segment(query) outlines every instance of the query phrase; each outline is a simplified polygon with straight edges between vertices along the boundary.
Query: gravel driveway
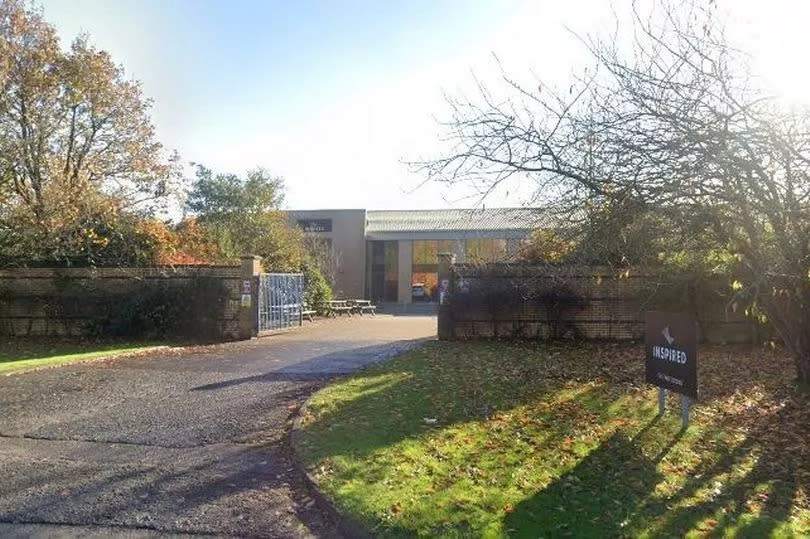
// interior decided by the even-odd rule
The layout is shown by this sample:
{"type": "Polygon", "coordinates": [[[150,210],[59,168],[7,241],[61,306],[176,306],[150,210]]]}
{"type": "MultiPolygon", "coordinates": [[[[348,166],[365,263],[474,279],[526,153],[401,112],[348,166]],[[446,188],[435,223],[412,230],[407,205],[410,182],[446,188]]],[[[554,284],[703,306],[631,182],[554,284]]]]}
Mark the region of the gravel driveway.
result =
{"type": "Polygon", "coordinates": [[[287,439],[289,419],[301,403],[328,378],[391,355],[435,334],[436,318],[379,316],[314,322],[291,332],[252,341],[212,346],[194,351],[91,363],[0,377],[0,536],[155,536],[163,533],[287,537],[333,534],[331,524],[319,513],[290,464],[287,439]]]}

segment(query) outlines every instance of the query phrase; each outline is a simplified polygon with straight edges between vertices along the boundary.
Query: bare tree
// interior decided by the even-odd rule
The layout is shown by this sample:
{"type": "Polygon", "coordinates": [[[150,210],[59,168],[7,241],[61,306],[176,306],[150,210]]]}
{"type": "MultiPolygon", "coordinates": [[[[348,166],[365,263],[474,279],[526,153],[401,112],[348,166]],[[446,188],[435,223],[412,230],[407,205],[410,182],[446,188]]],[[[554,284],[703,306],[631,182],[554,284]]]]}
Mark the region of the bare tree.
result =
{"type": "Polygon", "coordinates": [[[646,12],[634,5],[630,39],[582,39],[594,59],[594,68],[572,82],[567,92],[557,92],[538,81],[537,88],[528,88],[503,75],[512,97],[499,100],[482,84],[477,100],[451,100],[452,119],[444,124],[455,147],[446,156],[416,164],[431,180],[450,183],[472,182],[485,194],[512,177],[537,182],[537,199],[574,221],[588,215],[588,208],[625,205],[673,216],[673,226],[700,224],[737,258],[743,294],[752,301],[753,309],[767,317],[794,356],[800,381],[810,382],[810,167],[810,122],[806,111],[788,110],[754,85],[743,54],[729,46],[712,4],[659,3],[646,12]]]}

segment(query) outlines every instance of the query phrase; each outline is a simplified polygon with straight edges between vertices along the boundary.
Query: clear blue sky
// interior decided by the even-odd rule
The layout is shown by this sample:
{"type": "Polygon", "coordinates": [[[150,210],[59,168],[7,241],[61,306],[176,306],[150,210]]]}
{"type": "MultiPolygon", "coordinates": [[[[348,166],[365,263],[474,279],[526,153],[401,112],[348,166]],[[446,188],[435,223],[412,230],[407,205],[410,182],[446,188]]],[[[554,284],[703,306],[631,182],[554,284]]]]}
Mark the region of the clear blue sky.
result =
{"type": "MultiPolygon", "coordinates": [[[[96,45],[111,52],[154,100],[153,116],[162,142],[169,148],[177,149],[185,160],[203,163],[216,169],[239,172],[258,165],[286,178],[289,208],[362,207],[373,209],[466,206],[465,191],[428,186],[409,192],[423,179],[410,173],[399,160],[437,152],[439,130],[433,117],[446,113],[441,92],[471,92],[472,72],[484,79],[495,77],[494,51],[512,73],[541,75],[544,79],[563,83],[571,70],[582,66],[583,51],[566,27],[579,33],[598,32],[610,23],[610,4],[605,0],[489,1],[453,0],[367,1],[83,0],[43,0],[44,17],[56,27],[65,44],[85,30],[96,45]]],[[[810,44],[803,26],[810,16],[807,2],[786,0],[728,2],[738,19],[738,34],[762,56],[764,69],[789,96],[808,94],[804,54],[810,44]]],[[[526,200],[530,189],[516,184],[495,195],[488,205],[517,205],[526,200]]]]}

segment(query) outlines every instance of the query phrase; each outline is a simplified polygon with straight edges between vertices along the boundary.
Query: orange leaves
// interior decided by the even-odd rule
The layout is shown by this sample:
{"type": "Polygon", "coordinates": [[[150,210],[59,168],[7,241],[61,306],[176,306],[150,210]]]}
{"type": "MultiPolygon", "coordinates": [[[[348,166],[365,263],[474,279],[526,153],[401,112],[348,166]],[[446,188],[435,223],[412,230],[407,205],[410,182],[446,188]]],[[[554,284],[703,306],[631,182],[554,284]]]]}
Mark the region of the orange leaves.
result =
{"type": "Polygon", "coordinates": [[[697,527],[699,531],[704,532],[709,532],[715,528],[718,524],[718,520],[713,518],[709,518],[702,521],[697,527]]]}
{"type": "Polygon", "coordinates": [[[106,52],[94,48],[85,36],[77,38],[67,52],[61,49],[54,28],[43,19],[41,13],[26,2],[0,1],[0,21],[10,21],[0,27],[0,101],[6,105],[0,108],[0,132],[10,136],[0,137],[0,160],[7,165],[0,168],[10,171],[8,181],[16,196],[16,203],[29,207],[41,219],[41,209],[63,200],[64,190],[75,189],[115,198],[129,206],[145,209],[142,203],[153,202],[169,193],[168,185],[178,182],[180,169],[156,140],[149,115],[150,102],[142,96],[138,83],[127,79],[123,69],[106,52]]]}
{"type": "Polygon", "coordinates": [[[521,248],[518,254],[519,258],[524,261],[556,263],[562,261],[573,251],[576,246],[576,242],[563,237],[553,229],[539,229],[534,232],[530,238],[521,248]]]}
{"type": "Polygon", "coordinates": [[[145,236],[155,252],[153,263],[161,265],[184,264],[210,264],[223,258],[218,244],[212,239],[210,235],[196,219],[190,218],[173,227],[156,219],[147,219],[138,222],[136,226],[139,233],[145,236]]]}

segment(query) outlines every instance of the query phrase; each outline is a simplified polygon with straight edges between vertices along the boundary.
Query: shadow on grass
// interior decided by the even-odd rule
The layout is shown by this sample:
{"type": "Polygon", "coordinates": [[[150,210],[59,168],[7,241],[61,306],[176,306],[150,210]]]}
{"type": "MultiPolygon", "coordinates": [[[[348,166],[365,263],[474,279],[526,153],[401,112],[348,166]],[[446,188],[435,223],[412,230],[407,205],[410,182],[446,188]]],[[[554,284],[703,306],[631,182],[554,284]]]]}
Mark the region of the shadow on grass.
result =
{"type": "MultiPolygon", "coordinates": [[[[426,433],[464,423],[485,422],[499,412],[506,412],[552,396],[560,389],[571,393],[564,402],[535,415],[550,443],[577,432],[577,421],[601,414],[615,401],[621,392],[600,378],[601,369],[572,369],[553,358],[515,363],[496,360],[471,364],[467,354],[477,343],[462,343],[460,352],[437,361],[430,359],[436,348],[447,349],[447,344],[433,343],[416,352],[405,363],[402,358],[362,371],[338,384],[351,390],[344,393],[332,393],[328,407],[317,411],[318,420],[304,426],[304,432],[322,438],[322,443],[309,449],[308,460],[315,461],[339,454],[365,455],[426,433]],[[569,375],[573,379],[567,388],[561,388],[569,375]],[[436,424],[425,420],[435,418],[436,424]]],[[[194,390],[206,390],[254,381],[274,381],[295,370],[298,365],[271,373],[199,387],[194,390]]],[[[629,418],[643,422],[648,410],[629,408],[622,411],[629,418]]],[[[315,365],[332,358],[330,354],[310,361],[315,365]]],[[[510,344],[495,343],[495,349],[510,344]]],[[[317,400],[310,404],[315,409],[319,408],[317,400]]]]}
{"type": "MultiPolygon", "coordinates": [[[[518,505],[504,520],[504,526],[512,537],[535,537],[548,534],[582,537],[615,537],[650,533],[654,536],[677,537],[695,530],[708,537],[768,537],[775,533],[794,536],[787,525],[796,497],[808,491],[807,460],[799,454],[780,451],[780,447],[789,440],[774,438],[771,426],[787,424],[787,418],[807,413],[806,402],[788,402],[780,411],[759,423],[739,445],[710,454],[707,446],[707,463],[699,463],[676,493],[666,496],[655,492],[657,485],[665,479],[658,465],[685,434],[681,429],[652,459],[639,449],[639,439],[652,434],[654,422],[647,425],[631,440],[619,433],[613,435],[568,472],[518,505]]],[[[711,435],[703,435],[696,440],[696,446],[710,441],[711,435]]]]}
{"type": "Polygon", "coordinates": [[[573,535],[579,537],[613,537],[625,534],[631,516],[630,511],[652,491],[661,478],[654,461],[646,457],[636,444],[623,435],[616,433],[569,471],[539,492],[521,502],[505,520],[505,530],[515,537],[537,537],[541,535],[573,535]]]}
{"type": "MultiPolygon", "coordinates": [[[[803,418],[803,426],[810,417],[807,399],[798,394],[795,399],[783,394],[783,399],[777,411],[758,420],[739,445],[719,451],[714,459],[709,459],[705,465],[699,466],[671,499],[669,504],[678,506],[664,512],[654,531],[657,535],[669,536],[680,535],[701,523],[698,527],[708,536],[767,537],[786,524],[797,496],[810,491],[809,456],[803,434],[788,430],[796,419],[803,418]],[[692,503],[679,505],[678,501],[689,499],[692,503]]],[[[725,420],[731,425],[740,420],[732,415],[725,420]]],[[[750,414],[749,409],[740,414],[750,414]]]]}
{"type": "MultiPolygon", "coordinates": [[[[732,382],[718,376],[707,383],[702,404],[727,401],[732,407],[719,415],[700,422],[687,431],[677,431],[677,417],[653,418],[654,399],[638,410],[621,399],[638,391],[641,361],[623,366],[614,355],[567,360],[556,356],[552,345],[546,355],[525,346],[501,344],[438,343],[410,356],[364,372],[329,389],[328,399],[314,402],[312,422],[305,426],[301,452],[310,467],[337,459],[353,463],[336,478],[336,485],[358,483],[356,488],[339,487],[343,504],[363,513],[366,522],[384,534],[400,535],[400,527],[429,534],[481,533],[480,523],[441,509],[433,497],[410,492],[419,501],[402,509],[402,516],[383,514],[369,503],[371,487],[388,479],[397,454],[441,494],[478,486],[463,475],[467,469],[478,468],[493,483],[456,511],[500,511],[498,495],[515,486],[485,467],[495,460],[505,467],[500,476],[509,477],[532,457],[542,467],[542,456],[555,454],[587,425],[605,425],[620,417],[626,426],[610,429],[595,447],[583,447],[577,454],[578,462],[535,491],[528,489],[525,497],[503,517],[502,530],[518,537],[568,535],[602,537],[651,533],[658,536],[678,536],[696,528],[707,535],[768,535],[787,523],[797,497],[810,491],[810,454],[806,443],[810,397],[794,392],[774,375],[785,363],[759,364],[749,372],[739,368],[732,382]],[[442,443],[453,447],[453,454],[436,453],[436,467],[457,466],[453,474],[437,485],[434,469],[412,465],[413,451],[434,450],[424,437],[467,429],[461,436],[446,435],[442,443]],[[512,417],[502,429],[490,429],[485,440],[465,445],[472,432],[466,426],[489,424],[491,416],[517,414],[524,405],[532,405],[530,422],[512,417]],[[737,404],[739,395],[763,382],[770,384],[763,402],[775,408],[770,414],[737,404]],[[749,430],[744,439],[726,437],[726,429],[742,426],[749,430]],[[545,407],[544,399],[569,393],[570,399],[545,407]]],[[[728,374],[727,364],[708,360],[705,372],[728,374]]]]}

